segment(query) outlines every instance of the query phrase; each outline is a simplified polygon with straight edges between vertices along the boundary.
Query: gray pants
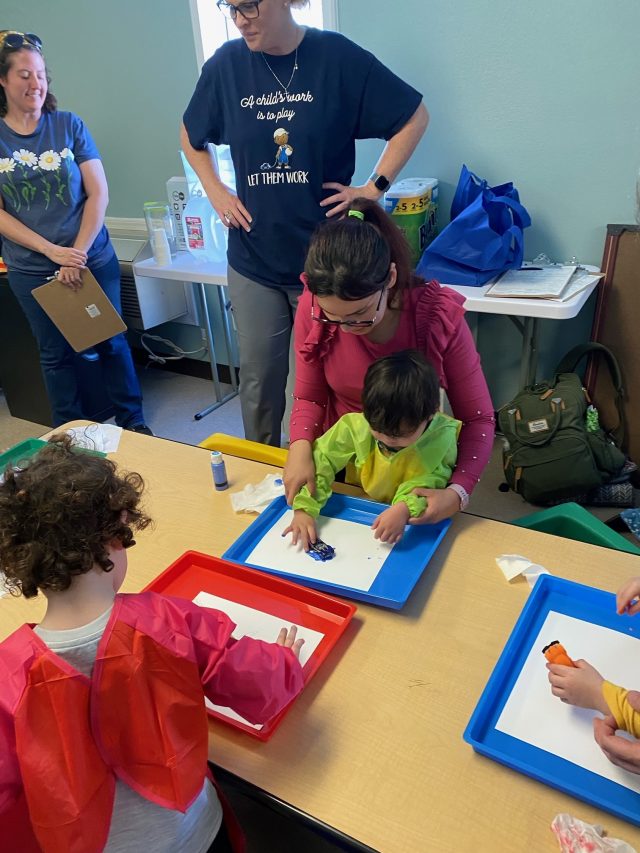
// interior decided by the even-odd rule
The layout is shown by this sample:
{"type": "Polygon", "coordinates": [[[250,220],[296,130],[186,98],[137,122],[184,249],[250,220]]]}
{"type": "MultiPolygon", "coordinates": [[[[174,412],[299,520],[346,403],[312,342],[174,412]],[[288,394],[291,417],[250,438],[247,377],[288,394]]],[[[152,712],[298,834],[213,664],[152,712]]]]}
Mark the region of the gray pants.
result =
{"type": "Polygon", "coordinates": [[[294,314],[299,293],[294,291],[267,287],[243,276],[229,266],[228,271],[228,290],[238,335],[240,367],[240,398],[245,437],[251,440],[279,447],[282,441],[281,430],[287,402],[291,400],[293,384],[292,349],[291,343],[294,314]]]}

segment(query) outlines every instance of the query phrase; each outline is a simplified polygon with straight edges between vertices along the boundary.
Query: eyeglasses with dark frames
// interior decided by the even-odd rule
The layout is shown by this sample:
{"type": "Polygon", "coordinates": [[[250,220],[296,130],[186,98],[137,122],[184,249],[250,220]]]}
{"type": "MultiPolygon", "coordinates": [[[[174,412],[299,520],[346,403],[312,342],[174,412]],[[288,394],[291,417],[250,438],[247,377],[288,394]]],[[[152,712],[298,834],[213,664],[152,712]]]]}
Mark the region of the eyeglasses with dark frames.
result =
{"type": "Polygon", "coordinates": [[[36,48],[40,53],[42,50],[42,40],[36,35],[32,33],[24,33],[13,31],[0,31],[0,49],[7,47],[13,50],[18,50],[27,45],[36,48]]]}
{"type": "Polygon", "coordinates": [[[314,314],[315,296],[312,294],[311,307],[311,317],[314,321],[329,325],[351,327],[368,327],[372,326],[376,323],[378,315],[382,302],[383,296],[387,286],[386,281],[380,290],[380,296],[375,311],[374,316],[368,320],[332,320],[314,314]]]}
{"type": "Polygon", "coordinates": [[[263,0],[251,0],[251,2],[241,2],[236,5],[225,0],[217,0],[217,8],[227,17],[234,21],[236,20],[238,13],[247,20],[255,19],[259,17],[259,5],[263,0]]]}

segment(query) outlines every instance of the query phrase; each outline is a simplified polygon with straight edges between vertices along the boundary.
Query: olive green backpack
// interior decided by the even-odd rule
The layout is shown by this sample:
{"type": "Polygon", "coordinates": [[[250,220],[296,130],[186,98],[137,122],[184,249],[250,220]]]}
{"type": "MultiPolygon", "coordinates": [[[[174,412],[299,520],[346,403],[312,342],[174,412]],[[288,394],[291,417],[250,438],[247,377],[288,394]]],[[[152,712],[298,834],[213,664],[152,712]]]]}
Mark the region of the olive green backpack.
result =
{"type": "Polygon", "coordinates": [[[556,369],[553,379],[526,387],[498,411],[499,428],[504,435],[505,445],[503,452],[504,473],[509,486],[527,501],[536,504],[553,503],[585,493],[616,476],[621,471],[626,458],[620,447],[623,443],[625,426],[622,400],[623,392],[620,369],[612,352],[600,344],[590,343],[576,347],[566,354],[556,369]],[[583,357],[590,353],[599,353],[607,363],[615,392],[615,400],[619,421],[613,435],[608,434],[595,423],[588,430],[586,415],[591,401],[580,377],[573,372],[583,357]]]}

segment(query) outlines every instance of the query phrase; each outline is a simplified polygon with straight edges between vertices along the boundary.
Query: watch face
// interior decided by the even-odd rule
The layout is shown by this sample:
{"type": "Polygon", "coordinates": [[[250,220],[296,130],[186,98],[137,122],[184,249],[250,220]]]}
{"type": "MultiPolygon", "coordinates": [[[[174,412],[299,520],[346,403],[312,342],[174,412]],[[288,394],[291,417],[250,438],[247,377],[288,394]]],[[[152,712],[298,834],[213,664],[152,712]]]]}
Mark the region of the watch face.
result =
{"type": "Polygon", "coordinates": [[[389,188],[390,184],[389,180],[385,176],[379,175],[376,180],[374,184],[379,191],[385,191],[389,188]]]}

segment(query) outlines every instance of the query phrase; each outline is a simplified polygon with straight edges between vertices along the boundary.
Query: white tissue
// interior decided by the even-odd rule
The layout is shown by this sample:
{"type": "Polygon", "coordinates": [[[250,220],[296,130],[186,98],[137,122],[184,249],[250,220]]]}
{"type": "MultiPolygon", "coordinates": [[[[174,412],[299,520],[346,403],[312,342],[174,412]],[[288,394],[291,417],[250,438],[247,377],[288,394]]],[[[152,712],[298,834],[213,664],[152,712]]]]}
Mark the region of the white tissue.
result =
{"type": "Polygon", "coordinates": [[[543,566],[533,563],[524,556],[512,554],[514,555],[501,555],[496,558],[496,563],[503,573],[508,582],[521,575],[526,579],[530,587],[534,587],[535,583],[540,575],[549,573],[543,566]]]}
{"type": "Polygon", "coordinates": [[[109,453],[117,451],[122,433],[122,428],[111,424],[92,424],[82,427],[74,427],[67,430],[67,433],[72,436],[74,444],[85,449],[109,453]]]}
{"type": "Polygon", "coordinates": [[[636,853],[635,849],[622,840],[603,836],[604,830],[602,826],[588,824],[566,813],[556,815],[550,826],[557,839],[562,853],[636,853]]]}
{"type": "Polygon", "coordinates": [[[263,481],[256,485],[250,484],[244,487],[242,491],[230,494],[231,503],[235,512],[248,512],[261,513],[271,502],[275,498],[285,494],[283,481],[281,475],[268,474],[263,481]]]}

